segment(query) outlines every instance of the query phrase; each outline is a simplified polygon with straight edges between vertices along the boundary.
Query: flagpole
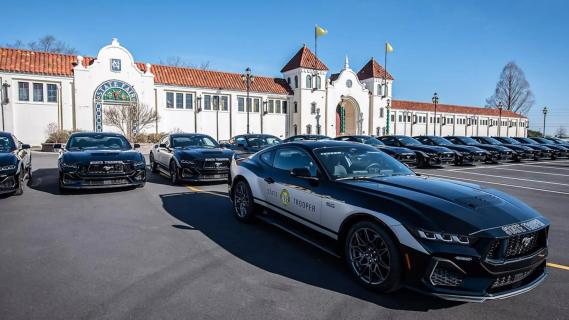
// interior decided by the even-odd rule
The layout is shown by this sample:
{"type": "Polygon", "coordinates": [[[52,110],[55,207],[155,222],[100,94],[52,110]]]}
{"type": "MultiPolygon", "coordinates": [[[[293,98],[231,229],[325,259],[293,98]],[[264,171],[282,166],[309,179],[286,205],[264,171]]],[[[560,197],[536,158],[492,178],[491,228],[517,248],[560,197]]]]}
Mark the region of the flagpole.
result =
{"type": "MultiPolygon", "coordinates": [[[[386,99],[387,97],[387,78],[386,80],[387,74],[387,43],[385,44],[384,63],[385,68],[384,71],[384,82],[383,95],[386,99]]],[[[390,133],[390,109],[388,106],[387,110],[386,129],[386,134],[389,135],[390,133]]]]}
{"type": "Polygon", "coordinates": [[[317,74],[316,67],[317,69],[317,38],[318,40],[317,31],[317,25],[315,25],[314,33],[315,45],[315,60],[313,64],[314,69],[313,70],[312,88],[311,88],[313,92],[315,90],[316,80],[315,78],[317,74]]]}

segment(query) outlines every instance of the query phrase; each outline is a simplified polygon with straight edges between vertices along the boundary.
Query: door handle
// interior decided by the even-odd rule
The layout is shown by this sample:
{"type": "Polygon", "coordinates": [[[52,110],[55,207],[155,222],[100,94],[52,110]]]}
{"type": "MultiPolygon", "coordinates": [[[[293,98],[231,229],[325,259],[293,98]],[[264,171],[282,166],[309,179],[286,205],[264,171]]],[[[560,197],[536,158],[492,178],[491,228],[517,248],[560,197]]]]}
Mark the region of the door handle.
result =
{"type": "Polygon", "coordinates": [[[275,180],[273,178],[269,177],[265,177],[264,180],[265,181],[269,184],[271,184],[275,182],[275,180]]]}

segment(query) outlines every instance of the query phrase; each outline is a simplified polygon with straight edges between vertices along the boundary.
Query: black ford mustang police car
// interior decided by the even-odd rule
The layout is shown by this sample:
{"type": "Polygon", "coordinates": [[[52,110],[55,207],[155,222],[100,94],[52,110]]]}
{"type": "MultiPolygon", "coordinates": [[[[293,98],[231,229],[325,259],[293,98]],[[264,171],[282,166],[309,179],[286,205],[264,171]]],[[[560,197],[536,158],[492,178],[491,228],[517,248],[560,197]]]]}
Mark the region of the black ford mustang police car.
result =
{"type": "Polygon", "coordinates": [[[304,135],[298,135],[292,136],[283,140],[283,143],[297,141],[302,141],[306,140],[313,141],[323,140],[327,140],[332,139],[329,137],[324,135],[314,134],[306,134],[304,135]]]}
{"type": "Polygon", "coordinates": [[[452,163],[455,161],[456,156],[456,152],[441,146],[425,145],[413,138],[407,136],[397,135],[392,136],[385,136],[377,138],[387,145],[399,147],[404,147],[415,151],[417,158],[417,167],[424,168],[422,167],[436,166],[440,166],[452,163]]]}
{"type": "Polygon", "coordinates": [[[234,137],[230,139],[228,143],[221,146],[233,150],[237,154],[241,156],[246,156],[254,153],[271,146],[282,143],[281,139],[275,136],[266,134],[242,134],[234,137]]]}
{"type": "Polygon", "coordinates": [[[454,144],[448,140],[442,137],[436,136],[416,136],[415,139],[426,145],[432,145],[441,146],[453,150],[457,153],[455,160],[455,164],[460,165],[469,164],[473,164],[479,162],[484,161],[489,154],[488,152],[475,146],[459,145],[454,144]]]}
{"type": "Polygon", "coordinates": [[[5,194],[12,193],[16,195],[21,195],[24,190],[24,180],[28,178],[28,182],[31,181],[32,175],[32,171],[30,147],[29,145],[21,143],[15,136],[7,132],[0,132],[0,194],[5,194]]]}
{"type": "Polygon", "coordinates": [[[482,144],[489,145],[500,146],[504,146],[516,152],[513,155],[512,160],[519,163],[523,159],[534,159],[534,150],[528,147],[520,145],[512,144],[505,144],[499,140],[492,137],[482,136],[472,136],[472,138],[482,144]]]}
{"type": "Polygon", "coordinates": [[[405,286],[447,299],[465,301],[480,301],[505,298],[526,292],[540,284],[546,276],[547,240],[549,221],[521,201],[500,191],[462,182],[418,176],[398,161],[370,146],[337,141],[320,141],[316,142],[290,143],[268,148],[247,159],[233,159],[231,167],[230,194],[236,219],[247,222],[254,218],[270,223],[331,253],[344,257],[351,272],[362,285],[384,292],[392,291],[405,286]]]}
{"type": "Polygon", "coordinates": [[[334,138],[334,140],[345,141],[349,141],[367,144],[377,148],[382,151],[388,154],[401,162],[409,166],[417,166],[417,158],[415,152],[412,150],[404,147],[400,147],[388,146],[376,138],[371,136],[359,135],[355,135],[353,136],[341,136],[334,138]]]}
{"type": "Polygon", "coordinates": [[[230,160],[234,151],[224,149],[210,136],[203,134],[179,133],[167,135],[159,143],[154,146],[149,155],[150,165],[152,172],[156,172],[161,171],[169,176],[172,184],[176,184],[183,181],[193,182],[198,181],[226,181],[228,176],[230,160]]]}
{"type": "MultiPolygon", "coordinates": [[[[77,189],[123,187],[131,186],[136,187],[144,187],[146,180],[146,163],[142,154],[133,148],[126,138],[122,134],[114,133],[81,132],[72,134],[69,138],[65,146],[57,144],[53,146],[61,151],[58,161],[59,175],[59,189],[77,189]]],[[[139,148],[138,144],[134,144],[134,148],[139,148]]]]}
{"type": "Polygon", "coordinates": [[[488,162],[497,163],[504,160],[511,160],[514,156],[514,151],[504,146],[498,145],[482,144],[470,137],[460,136],[447,136],[444,138],[455,144],[460,145],[475,146],[479,148],[483,149],[489,152],[489,154],[485,160],[488,162]]]}

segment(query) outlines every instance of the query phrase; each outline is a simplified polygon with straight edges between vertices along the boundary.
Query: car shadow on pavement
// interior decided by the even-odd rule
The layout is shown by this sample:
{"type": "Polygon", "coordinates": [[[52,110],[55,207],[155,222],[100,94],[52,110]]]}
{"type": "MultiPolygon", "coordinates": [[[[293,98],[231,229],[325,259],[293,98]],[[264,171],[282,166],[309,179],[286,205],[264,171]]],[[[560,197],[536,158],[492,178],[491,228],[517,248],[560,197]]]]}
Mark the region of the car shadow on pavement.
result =
{"type": "Polygon", "coordinates": [[[419,294],[406,289],[388,294],[380,294],[367,289],[358,284],[352,277],[342,260],[335,258],[276,228],[258,221],[250,224],[241,223],[234,218],[231,203],[224,192],[184,192],[160,195],[164,209],[171,215],[188,226],[175,223],[172,227],[182,230],[198,230],[220,246],[238,258],[269,272],[277,274],[314,286],[344,294],[373,303],[386,308],[401,310],[426,311],[434,309],[449,308],[461,304],[419,294]]]}
{"type": "Polygon", "coordinates": [[[27,187],[38,191],[49,193],[55,195],[59,195],[88,194],[94,194],[113,193],[127,191],[134,189],[132,187],[111,188],[99,189],[92,189],[72,190],[74,189],[66,190],[63,194],[59,189],[58,183],[59,175],[57,168],[41,168],[33,171],[33,178],[27,187]]]}

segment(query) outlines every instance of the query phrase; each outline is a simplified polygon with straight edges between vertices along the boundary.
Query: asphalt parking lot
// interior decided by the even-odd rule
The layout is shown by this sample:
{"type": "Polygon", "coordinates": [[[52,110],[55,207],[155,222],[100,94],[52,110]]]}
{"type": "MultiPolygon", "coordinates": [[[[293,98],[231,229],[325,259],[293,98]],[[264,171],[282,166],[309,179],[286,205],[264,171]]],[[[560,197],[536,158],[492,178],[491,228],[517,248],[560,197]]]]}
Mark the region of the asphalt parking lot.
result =
{"type": "Polygon", "coordinates": [[[569,308],[569,160],[531,162],[416,170],[421,174],[456,179],[502,190],[521,199],[551,220],[549,277],[544,284],[529,293],[508,299],[480,304],[449,302],[403,290],[393,294],[381,295],[362,288],[351,277],[340,261],[282,232],[261,223],[249,225],[239,223],[233,218],[225,185],[170,186],[166,178],[151,174],[145,189],[78,192],[62,195],[57,188],[56,155],[33,153],[34,180],[21,197],[0,197],[0,319],[339,319],[568,319],[569,308]]]}

